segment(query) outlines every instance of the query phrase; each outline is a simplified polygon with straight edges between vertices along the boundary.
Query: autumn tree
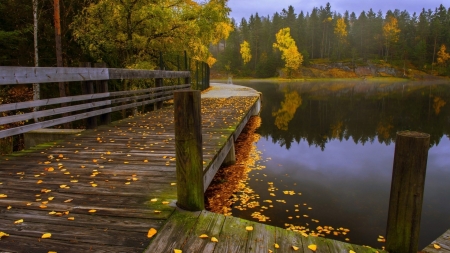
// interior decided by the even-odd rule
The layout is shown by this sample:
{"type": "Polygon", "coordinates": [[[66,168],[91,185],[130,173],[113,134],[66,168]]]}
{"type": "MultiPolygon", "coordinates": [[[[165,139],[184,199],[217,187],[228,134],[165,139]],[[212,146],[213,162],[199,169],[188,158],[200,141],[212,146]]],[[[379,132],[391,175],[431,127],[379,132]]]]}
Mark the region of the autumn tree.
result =
{"type": "Polygon", "coordinates": [[[81,14],[77,16],[72,26],[75,38],[92,57],[98,61],[119,60],[118,64],[113,65],[126,67],[151,69],[155,67],[155,60],[158,56],[158,51],[179,51],[186,50],[193,59],[204,61],[211,65],[216,61],[209,52],[210,43],[216,44],[222,39],[227,38],[232,28],[228,15],[230,10],[224,0],[213,0],[201,4],[190,0],[164,0],[155,2],[151,0],[99,0],[83,10],[81,14]]]}
{"type": "Polygon", "coordinates": [[[340,57],[342,45],[346,43],[347,39],[348,32],[347,31],[347,26],[345,22],[344,18],[339,18],[337,21],[334,31],[334,33],[338,39],[338,59],[340,59],[340,57]]]}
{"type": "Polygon", "coordinates": [[[242,41],[244,42],[240,44],[240,53],[242,57],[244,64],[244,65],[248,63],[251,59],[252,58],[250,46],[248,42],[246,41],[242,41]]]}
{"type": "Polygon", "coordinates": [[[301,65],[303,61],[303,56],[299,52],[295,42],[290,34],[290,28],[282,28],[276,35],[276,43],[273,44],[273,48],[280,50],[282,54],[281,58],[285,61],[285,66],[288,71],[288,75],[291,76],[291,72],[298,69],[301,65]]]}
{"type": "Polygon", "coordinates": [[[391,45],[399,40],[399,36],[400,30],[398,27],[398,20],[394,17],[390,16],[387,20],[383,26],[383,35],[385,42],[385,47],[386,51],[385,56],[385,61],[389,60],[388,59],[389,52],[391,45]]]}
{"type": "Polygon", "coordinates": [[[446,47],[443,43],[440,48],[440,49],[437,54],[438,56],[437,60],[438,64],[442,65],[446,65],[446,63],[450,58],[450,54],[446,52],[446,47]]]}

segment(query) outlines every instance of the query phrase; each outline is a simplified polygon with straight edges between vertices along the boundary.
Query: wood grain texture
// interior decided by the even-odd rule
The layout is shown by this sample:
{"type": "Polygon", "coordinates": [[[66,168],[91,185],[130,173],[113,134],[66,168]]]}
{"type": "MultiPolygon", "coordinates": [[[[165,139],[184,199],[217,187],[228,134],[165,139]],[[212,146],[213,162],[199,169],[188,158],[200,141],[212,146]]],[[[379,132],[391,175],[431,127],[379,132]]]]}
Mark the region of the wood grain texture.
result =
{"type": "Polygon", "coordinates": [[[429,253],[450,253],[450,229],[434,241],[429,245],[422,250],[422,252],[429,253]],[[435,243],[438,247],[436,249],[435,245],[435,243]]]}

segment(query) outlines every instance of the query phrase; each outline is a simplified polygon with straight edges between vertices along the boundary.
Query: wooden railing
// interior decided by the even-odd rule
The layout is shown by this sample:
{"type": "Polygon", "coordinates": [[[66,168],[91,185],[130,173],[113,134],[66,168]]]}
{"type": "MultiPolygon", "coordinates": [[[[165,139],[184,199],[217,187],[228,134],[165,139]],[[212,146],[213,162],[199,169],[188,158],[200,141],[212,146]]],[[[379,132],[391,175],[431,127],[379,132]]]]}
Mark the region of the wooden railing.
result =
{"type": "Polygon", "coordinates": [[[7,124],[34,119],[48,118],[31,124],[0,130],[0,138],[11,136],[42,128],[54,126],[87,118],[92,118],[99,115],[107,115],[112,112],[150,104],[158,104],[164,101],[172,99],[174,90],[190,89],[190,71],[185,71],[137,70],[105,68],[82,68],[60,67],[0,67],[0,85],[15,85],[39,83],[78,82],[82,82],[84,86],[88,88],[86,94],[82,95],[53,98],[6,104],[0,104],[0,112],[26,109],[30,110],[41,106],[40,110],[7,116],[0,117],[0,129],[7,124]],[[115,79],[155,79],[155,87],[145,89],[108,92],[107,81],[115,79]],[[162,86],[165,78],[182,78],[185,84],[168,86],[162,86]],[[92,89],[93,81],[101,81],[102,92],[93,94],[92,89]],[[75,101],[76,105],[69,105],[75,101]],[[42,108],[49,106],[53,108],[42,108]]]}

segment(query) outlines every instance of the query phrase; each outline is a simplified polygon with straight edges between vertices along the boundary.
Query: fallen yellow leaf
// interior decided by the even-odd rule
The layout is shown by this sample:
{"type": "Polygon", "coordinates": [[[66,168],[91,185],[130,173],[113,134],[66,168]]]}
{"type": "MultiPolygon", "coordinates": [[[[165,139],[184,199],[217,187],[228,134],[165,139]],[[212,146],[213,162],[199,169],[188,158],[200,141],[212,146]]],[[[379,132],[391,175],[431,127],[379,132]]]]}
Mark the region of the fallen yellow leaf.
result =
{"type": "Polygon", "coordinates": [[[151,202],[156,202],[157,200],[157,198],[153,198],[152,200],[151,198],[151,202]]]}
{"type": "Polygon", "coordinates": [[[57,213],[54,211],[49,212],[50,215],[53,215],[57,213]]]}
{"type": "Polygon", "coordinates": [[[296,251],[300,248],[296,246],[292,246],[292,248],[295,252],[296,251]]]}
{"type": "Polygon", "coordinates": [[[208,238],[208,235],[204,234],[203,234],[198,237],[203,239],[205,238],[208,238]]]}
{"type": "Polygon", "coordinates": [[[54,171],[54,168],[53,167],[49,167],[47,170],[47,171],[51,171],[49,172],[54,171]]]}
{"type": "Polygon", "coordinates": [[[148,235],[147,236],[148,238],[152,238],[157,232],[157,230],[153,228],[150,228],[149,232],[148,230],[148,235]]]}
{"type": "Polygon", "coordinates": [[[45,239],[46,238],[51,238],[51,233],[46,233],[42,235],[41,238],[45,239]]]}
{"type": "Polygon", "coordinates": [[[8,210],[12,208],[12,206],[8,206],[7,208],[8,210]]]}
{"type": "Polygon", "coordinates": [[[175,186],[177,184],[175,183],[171,183],[171,186],[175,186]]]}
{"type": "Polygon", "coordinates": [[[313,244],[312,244],[308,246],[309,249],[313,251],[316,251],[317,250],[317,246],[313,244]]]}
{"type": "Polygon", "coordinates": [[[69,217],[66,219],[70,220],[74,220],[76,218],[74,217],[69,217]]]}
{"type": "Polygon", "coordinates": [[[0,232],[0,238],[5,237],[3,236],[8,236],[10,235],[1,231],[0,232]]]}
{"type": "Polygon", "coordinates": [[[211,237],[211,241],[214,242],[218,242],[218,239],[215,237],[211,237]]]}
{"type": "Polygon", "coordinates": [[[355,251],[351,250],[350,249],[349,253],[357,253],[355,251]]]}
{"type": "Polygon", "coordinates": [[[174,253],[182,253],[182,250],[176,249],[174,249],[174,253]]]}
{"type": "Polygon", "coordinates": [[[43,181],[44,180],[39,180],[38,179],[37,184],[41,184],[43,181]]]}
{"type": "Polygon", "coordinates": [[[171,202],[167,201],[163,201],[162,204],[169,204],[171,202]]]}
{"type": "Polygon", "coordinates": [[[126,185],[129,185],[131,183],[129,182],[125,182],[126,185]]]}
{"type": "Polygon", "coordinates": [[[20,220],[16,220],[14,223],[14,224],[18,224],[23,223],[23,219],[18,219],[20,220]]]}
{"type": "Polygon", "coordinates": [[[277,250],[280,246],[276,243],[275,242],[274,246],[277,250]]]}
{"type": "Polygon", "coordinates": [[[97,184],[91,184],[92,187],[97,187],[97,184]]]}
{"type": "Polygon", "coordinates": [[[66,185],[60,185],[60,188],[64,188],[68,186],[66,185]]]}
{"type": "Polygon", "coordinates": [[[64,201],[64,203],[68,203],[72,201],[74,199],[68,199],[64,201]]]}
{"type": "Polygon", "coordinates": [[[58,253],[55,251],[50,251],[47,253],[58,253]]]}
{"type": "Polygon", "coordinates": [[[48,201],[49,199],[50,201],[54,199],[54,197],[48,197],[48,201]]]}
{"type": "Polygon", "coordinates": [[[436,249],[440,249],[441,247],[441,246],[435,243],[434,245],[433,243],[433,247],[436,249]]]}
{"type": "Polygon", "coordinates": [[[6,198],[8,196],[5,194],[0,194],[0,198],[6,198]]]}
{"type": "Polygon", "coordinates": [[[95,213],[97,211],[94,209],[92,209],[87,212],[91,213],[95,213]]]}
{"type": "Polygon", "coordinates": [[[248,231],[252,231],[253,229],[253,227],[251,226],[247,226],[246,229],[248,231]]]}
{"type": "Polygon", "coordinates": [[[156,214],[160,214],[162,212],[158,210],[155,210],[154,213],[156,214]]]}

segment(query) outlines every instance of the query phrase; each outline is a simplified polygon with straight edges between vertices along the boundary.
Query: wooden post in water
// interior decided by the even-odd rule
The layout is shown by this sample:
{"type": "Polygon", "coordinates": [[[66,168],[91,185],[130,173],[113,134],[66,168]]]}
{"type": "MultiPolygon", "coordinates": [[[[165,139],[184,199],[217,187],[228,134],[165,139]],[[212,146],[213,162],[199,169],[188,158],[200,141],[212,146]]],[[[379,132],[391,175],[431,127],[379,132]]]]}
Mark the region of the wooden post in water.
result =
{"type": "Polygon", "coordinates": [[[204,194],[203,171],[202,139],[201,124],[201,100],[200,91],[188,90],[190,91],[178,91],[174,92],[174,101],[175,131],[176,153],[177,194],[178,198],[177,204],[180,208],[191,211],[199,211],[204,209],[204,194]]]}
{"type": "Polygon", "coordinates": [[[418,245],[423,197],[425,177],[430,138],[430,134],[409,131],[397,132],[391,187],[386,238],[386,250],[391,253],[409,253],[418,251],[418,245]]]}

